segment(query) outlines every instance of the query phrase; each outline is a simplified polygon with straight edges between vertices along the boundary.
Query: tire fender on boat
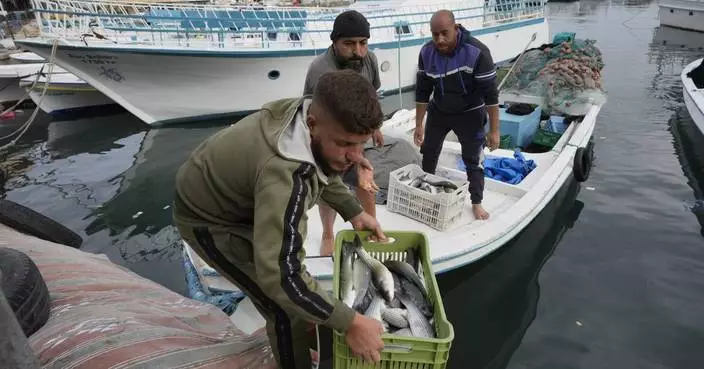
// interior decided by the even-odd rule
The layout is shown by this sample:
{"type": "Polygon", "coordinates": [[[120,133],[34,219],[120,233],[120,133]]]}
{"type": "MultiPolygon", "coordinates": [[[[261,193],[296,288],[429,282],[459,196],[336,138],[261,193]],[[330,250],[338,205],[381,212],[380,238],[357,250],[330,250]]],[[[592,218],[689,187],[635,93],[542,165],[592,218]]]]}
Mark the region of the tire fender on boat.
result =
{"type": "Polygon", "coordinates": [[[577,149],[574,157],[573,168],[573,173],[576,180],[580,182],[585,182],[589,177],[593,163],[593,141],[590,140],[586,147],[581,147],[577,149]]]}
{"type": "Polygon", "coordinates": [[[28,337],[45,325],[49,318],[50,308],[50,295],[46,284],[38,268],[29,256],[22,252],[14,249],[2,247],[0,251],[0,286],[24,333],[28,337]]]}
{"type": "Polygon", "coordinates": [[[51,219],[31,209],[11,201],[2,199],[0,202],[0,223],[19,231],[44,240],[68,246],[75,248],[79,248],[83,242],[82,237],[66,227],[51,219]]]}

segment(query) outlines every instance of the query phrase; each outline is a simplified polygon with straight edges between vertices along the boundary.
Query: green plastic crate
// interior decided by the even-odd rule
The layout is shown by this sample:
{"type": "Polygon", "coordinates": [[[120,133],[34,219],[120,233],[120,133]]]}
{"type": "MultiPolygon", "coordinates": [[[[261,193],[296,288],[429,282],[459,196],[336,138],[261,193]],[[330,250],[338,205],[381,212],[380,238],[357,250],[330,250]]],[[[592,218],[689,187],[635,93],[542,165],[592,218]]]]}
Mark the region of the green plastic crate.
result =
{"type": "Polygon", "coordinates": [[[538,129],[535,134],[532,141],[535,144],[547,147],[552,149],[561,137],[561,133],[556,133],[548,130],[542,129],[538,129]]]}
{"type": "MultiPolygon", "coordinates": [[[[381,353],[381,360],[379,364],[370,363],[354,356],[345,342],[345,337],[341,332],[333,331],[333,369],[402,369],[406,368],[421,369],[445,369],[454,335],[453,325],[447,320],[444,307],[430,259],[428,239],[424,233],[408,231],[384,231],[385,235],[393,242],[387,243],[363,242],[364,249],[368,251],[371,256],[382,261],[389,259],[400,260],[405,260],[406,250],[415,248],[418,252],[421,269],[418,274],[424,280],[428,294],[434,309],[434,324],[437,338],[422,338],[399,336],[384,333],[382,337],[385,347],[381,353]]],[[[356,233],[364,241],[372,232],[357,232],[353,230],[344,230],[337,233],[335,240],[334,269],[333,276],[333,293],[336,299],[340,299],[340,279],[341,245],[343,240],[352,242],[356,233]]]]}
{"type": "Polygon", "coordinates": [[[511,144],[511,135],[502,135],[500,138],[500,143],[499,148],[504,149],[512,149],[511,144]]]}

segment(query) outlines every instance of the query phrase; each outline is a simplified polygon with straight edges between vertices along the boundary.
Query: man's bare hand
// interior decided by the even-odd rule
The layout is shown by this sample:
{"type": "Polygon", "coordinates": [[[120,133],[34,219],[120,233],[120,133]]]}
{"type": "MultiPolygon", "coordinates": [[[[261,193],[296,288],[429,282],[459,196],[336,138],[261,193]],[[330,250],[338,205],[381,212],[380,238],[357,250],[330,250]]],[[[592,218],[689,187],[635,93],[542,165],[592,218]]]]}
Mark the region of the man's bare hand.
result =
{"type": "Polygon", "coordinates": [[[498,147],[499,149],[500,139],[500,133],[497,131],[490,131],[487,138],[490,150],[492,151],[497,149],[498,147]]]}
{"type": "Polygon", "coordinates": [[[373,168],[370,162],[366,158],[362,158],[357,166],[357,176],[358,182],[357,186],[364,190],[373,193],[375,193],[380,190],[374,180],[374,175],[373,168]]]}
{"type": "Polygon", "coordinates": [[[375,130],[372,136],[373,142],[376,147],[380,147],[384,145],[384,138],[382,133],[381,130],[375,130]]]}
{"type": "Polygon", "coordinates": [[[380,321],[362,315],[356,312],[351,325],[347,331],[345,339],[347,344],[354,355],[361,357],[368,362],[377,363],[380,361],[380,352],[384,346],[381,336],[384,330],[380,321]]]}

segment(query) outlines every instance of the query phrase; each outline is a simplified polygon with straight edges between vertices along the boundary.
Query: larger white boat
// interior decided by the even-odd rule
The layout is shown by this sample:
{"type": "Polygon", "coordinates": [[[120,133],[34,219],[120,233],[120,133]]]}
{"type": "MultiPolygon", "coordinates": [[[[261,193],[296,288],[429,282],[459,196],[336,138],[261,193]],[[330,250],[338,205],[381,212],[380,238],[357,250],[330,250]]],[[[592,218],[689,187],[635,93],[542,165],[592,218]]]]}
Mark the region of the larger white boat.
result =
{"type": "MultiPolygon", "coordinates": [[[[17,44],[46,58],[50,56],[53,40],[59,39],[55,62],[91,85],[144,121],[149,124],[208,117],[257,110],[267,101],[301,95],[307,69],[312,60],[330,46],[329,35],[335,18],[343,9],[292,7],[241,7],[210,5],[149,4],[103,1],[53,0],[31,0],[41,31],[40,38],[18,40],[17,44]]],[[[544,16],[544,0],[458,0],[440,3],[432,0],[379,0],[357,2],[351,6],[365,15],[371,24],[369,49],[377,53],[380,69],[381,89],[386,93],[414,86],[419,49],[430,39],[429,20],[432,12],[443,8],[452,10],[457,20],[490,48],[495,62],[504,61],[520,53],[535,33],[535,45],[549,42],[548,23],[544,16]]]]}
{"type": "Polygon", "coordinates": [[[659,17],[661,25],[697,31],[704,32],[704,0],[659,0],[659,17]]]}

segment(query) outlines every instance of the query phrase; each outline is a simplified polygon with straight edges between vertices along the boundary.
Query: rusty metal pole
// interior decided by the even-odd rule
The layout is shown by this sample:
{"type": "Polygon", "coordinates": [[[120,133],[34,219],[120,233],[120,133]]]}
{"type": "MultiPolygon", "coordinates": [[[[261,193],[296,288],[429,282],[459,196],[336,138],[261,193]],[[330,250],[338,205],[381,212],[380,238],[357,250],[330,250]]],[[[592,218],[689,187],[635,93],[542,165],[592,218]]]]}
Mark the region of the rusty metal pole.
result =
{"type": "Polygon", "coordinates": [[[0,361],[3,369],[40,369],[39,361],[32,350],[29,346],[28,341],[13,312],[0,287],[0,361]]]}

